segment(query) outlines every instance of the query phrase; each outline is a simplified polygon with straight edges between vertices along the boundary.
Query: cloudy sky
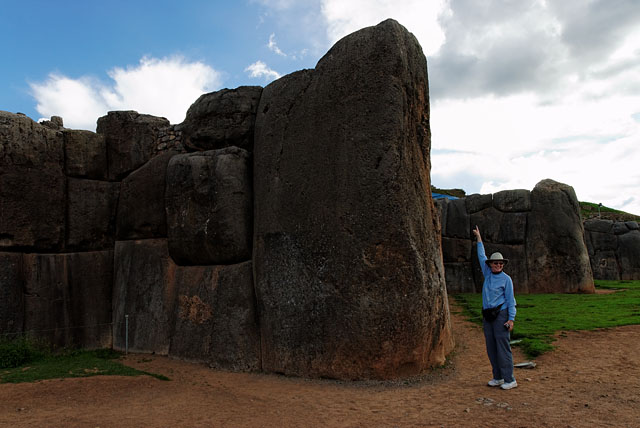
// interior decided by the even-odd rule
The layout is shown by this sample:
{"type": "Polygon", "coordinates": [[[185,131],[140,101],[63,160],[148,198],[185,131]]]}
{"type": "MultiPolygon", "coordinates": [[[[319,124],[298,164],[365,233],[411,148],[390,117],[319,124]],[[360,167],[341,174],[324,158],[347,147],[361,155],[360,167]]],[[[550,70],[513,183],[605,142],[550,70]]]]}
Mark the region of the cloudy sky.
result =
{"type": "Polygon", "coordinates": [[[0,82],[0,110],[24,113],[35,120],[61,115],[67,128],[95,130],[96,119],[111,110],[131,109],[168,118],[173,123],[181,123],[190,104],[202,93],[245,85],[265,85],[281,76],[303,68],[312,68],[336,40],[365,26],[374,25],[387,18],[395,18],[418,38],[428,59],[431,97],[432,155],[432,181],[435,186],[463,188],[467,193],[490,193],[506,189],[532,189],[539,180],[549,178],[574,186],[579,200],[594,202],[640,215],[640,57],[640,1],[634,0],[243,0],[136,1],[112,0],[108,2],[70,1],[0,0],[0,38],[4,40],[0,82]]]}

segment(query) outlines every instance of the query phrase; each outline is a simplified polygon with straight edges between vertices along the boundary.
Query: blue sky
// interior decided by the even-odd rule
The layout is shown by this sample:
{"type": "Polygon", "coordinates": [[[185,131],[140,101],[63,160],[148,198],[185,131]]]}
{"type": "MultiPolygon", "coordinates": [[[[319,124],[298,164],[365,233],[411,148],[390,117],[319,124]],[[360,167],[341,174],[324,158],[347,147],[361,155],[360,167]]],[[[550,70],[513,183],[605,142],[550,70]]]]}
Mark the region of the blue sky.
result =
{"type": "Polygon", "coordinates": [[[24,113],[35,120],[61,115],[67,128],[95,130],[96,119],[110,110],[131,109],[168,118],[174,124],[182,121],[189,105],[202,93],[245,85],[266,85],[278,77],[303,68],[311,68],[338,39],[365,26],[374,25],[387,18],[395,18],[418,38],[428,59],[431,97],[432,155],[432,181],[435,186],[464,188],[468,193],[486,193],[515,188],[532,189],[537,182],[547,177],[573,186],[580,200],[592,201],[640,215],[640,92],[640,6],[637,0],[296,0],[182,1],[0,1],[0,36],[5,43],[0,77],[0,110],[24,113]]]}

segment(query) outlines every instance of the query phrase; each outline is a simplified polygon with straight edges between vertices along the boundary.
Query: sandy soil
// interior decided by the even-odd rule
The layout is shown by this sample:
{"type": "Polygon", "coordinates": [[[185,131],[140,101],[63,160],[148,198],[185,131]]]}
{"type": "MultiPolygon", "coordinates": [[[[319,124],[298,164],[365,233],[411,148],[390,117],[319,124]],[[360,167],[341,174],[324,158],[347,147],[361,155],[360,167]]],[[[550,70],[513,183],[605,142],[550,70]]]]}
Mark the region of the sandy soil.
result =
{"type": "MultiPolygon", "coordinates": [[[[640,427],[640,325],[589,332],[560,333],[556,350],[537,359],[535,369],[516,369],[519,388],[508,391],[487,387],[490,371],[480,328],[464,320],[459,314],[452,313],[457,347],[449,365],[413,382],[383,383],[368,382],[350,383],[321,380],[308,380],[271,375],[226,373],[212,370],[200,365],[150,355],[128,355],[125,364],[171,377],[171,381],[162,381],[149,377],[99,377],[45,381],[28,384],[0,384],[0,426],[15,427],[398,427],[640,427]]],[[[515,350],[516,363],[525,359],[515,350]]]]}

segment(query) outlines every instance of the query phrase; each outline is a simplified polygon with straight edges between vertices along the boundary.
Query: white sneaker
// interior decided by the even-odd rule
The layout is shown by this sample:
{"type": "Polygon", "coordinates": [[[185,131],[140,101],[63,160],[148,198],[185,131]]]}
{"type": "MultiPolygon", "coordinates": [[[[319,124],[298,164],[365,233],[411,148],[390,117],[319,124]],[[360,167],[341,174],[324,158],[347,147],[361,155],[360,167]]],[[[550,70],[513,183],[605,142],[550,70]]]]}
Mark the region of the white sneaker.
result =
{"type": "Polygon", "coordinates": [[[500,386],[502,388],[500,389],[506,390],[514,388],[518,386],[516,381],[515,378],[512,382],[506,383],[502,382],[504,383],[500,386]]]}
{"type": "Polygon", "coordinates": [[[492,387],[496,387],[501,385],[504,384],[504,380],[502,379],[493,379],[488,382],[488,386],[492,387]]]}

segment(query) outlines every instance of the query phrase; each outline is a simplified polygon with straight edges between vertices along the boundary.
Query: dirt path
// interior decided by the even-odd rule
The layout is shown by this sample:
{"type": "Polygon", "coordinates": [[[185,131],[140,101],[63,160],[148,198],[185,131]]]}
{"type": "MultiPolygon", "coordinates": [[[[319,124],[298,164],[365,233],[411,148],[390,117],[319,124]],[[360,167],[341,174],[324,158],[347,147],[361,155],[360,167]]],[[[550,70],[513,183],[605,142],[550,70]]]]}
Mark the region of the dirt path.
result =
{"type": "MultiPolygon", "coordinates": [[[[557,339],[558,350],[536,359],[537,367],[532,370],[516,370],[519,388],[507,392],[485,386],[490,376],[481,330],[454,313],[453,318],[457,346],[450,365],[416,382],[406,384],[356,383],[297,379],[270,375],[226,373],[211,370],[203,366],[149,355],[130,355],[125,362],[137,368],[166,375],[172,379],[168,382],[149,377],[100,377],[43,381],[30,384],[0,384],[0,426],[15,427],[390,427],[640,427],[640,325],[589,332],[570,332],[557,339]]],[[[515,353],[516,362],[523,361],[522,354],[515,353]]]]}

